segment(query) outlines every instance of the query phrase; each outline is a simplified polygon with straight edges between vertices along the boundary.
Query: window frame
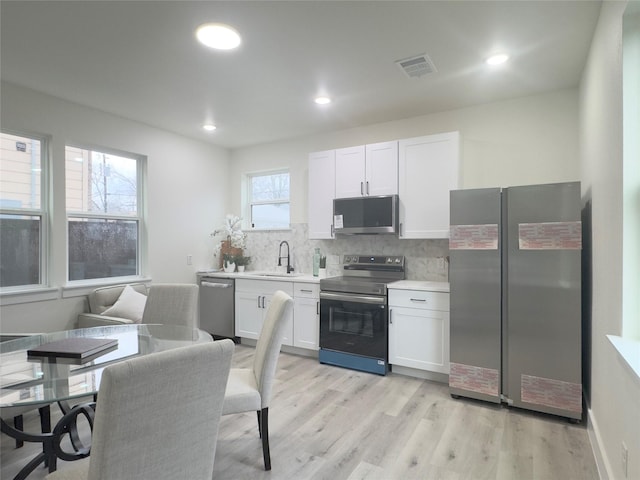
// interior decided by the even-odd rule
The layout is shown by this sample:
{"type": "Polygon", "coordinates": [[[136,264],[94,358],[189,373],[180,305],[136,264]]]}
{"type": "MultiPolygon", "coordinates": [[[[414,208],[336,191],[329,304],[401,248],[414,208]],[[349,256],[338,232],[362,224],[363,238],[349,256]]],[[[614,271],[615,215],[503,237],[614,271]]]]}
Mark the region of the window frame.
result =
{"type": "MultiPolygon", "coordinates": [[[[50,251],[51,205],[50,190],[51,174],[51,157],[50,150],[51,140],[49,136],[33,132],[1,128],[0,133],[10,135],[32,139],[40,142],[40,208],[0,208],[0,215],[12,215],[40,217],[40,240],[39,277],[39,283],[35,284],[16,285],[5,287],[0,287],[0,294],[11,294],[44,290],[50,286],[50,262],[51,258],[50,251]]],[[[2,304],[6,304],[3,299],[2,304]]]]}
{"type": "Polygon", "coordinates": [[[146,173],[147,157],[143,155],[107,147],[93,145],[80,142],[67,141],[64,146],[65,152],[65,186],[64,190],[65,204],[65,252],[66,256],[65,263],[65,272],[66,284],[68,288],[74,288],[93,285],[107,285],[119,283],[125,283],[133,280],[138,281],[145,278],[147,266],[146,201],[146,173]],[[136,215],[127,215],[89,212],[74,210],[67,210],[66,205],[67,188],[66,165],[66,147],[77,148],[130,159],[136,161],[136,215]],[[136,221],[138,234],[137,243],[136,274],[129,275],[72,280],[70,278],[69,259],[70,255],[69,226],[70,219],[107,220],[113,220],[136,221]]]}
{"type": "Polygon", "coordinates": [[[252,231],[279,231],[291,229],[291,172],[289,168],[279,168],[277,169],[245,173],[244,178],[245,191],[243,211],[245,212],[244,217],[246,220],[243,227],[247,230],[252,231]],[[260,177],[276,175],[282,174],[287,174],[289,178],[289,195],[287,199],[275,200],[253,201],[252,194],[252,179],[255,177],[260,177]],[[289,214],[288,225],[285,227],[254,227],[252,219],[253,205],[282,205],[289,204],[289,214]]]}

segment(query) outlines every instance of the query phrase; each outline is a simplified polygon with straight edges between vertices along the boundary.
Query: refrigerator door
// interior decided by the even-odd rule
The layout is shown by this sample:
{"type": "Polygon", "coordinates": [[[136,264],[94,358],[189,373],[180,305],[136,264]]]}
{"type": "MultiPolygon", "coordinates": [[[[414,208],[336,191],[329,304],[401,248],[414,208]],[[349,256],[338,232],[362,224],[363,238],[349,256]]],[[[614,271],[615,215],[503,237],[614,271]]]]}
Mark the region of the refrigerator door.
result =
{"type": "Polygon", "coordinates": [[[499,188],[450,191],[450,198],[450,368],[449,385],[451,394],[500,403],[501,333],[501,253],[500,249],[501,193],[499,188]]]}
{"type": "Polygon", "coordinates": [[[518,407],[579,419],[582,413],[581,360],[581,227],[580,183],[569,183],[513,187],[504,190],[506,229],[504,284],[506,288],[503,307],[505,314],[503,338],[503,393],[507,402],[518,407]]]}

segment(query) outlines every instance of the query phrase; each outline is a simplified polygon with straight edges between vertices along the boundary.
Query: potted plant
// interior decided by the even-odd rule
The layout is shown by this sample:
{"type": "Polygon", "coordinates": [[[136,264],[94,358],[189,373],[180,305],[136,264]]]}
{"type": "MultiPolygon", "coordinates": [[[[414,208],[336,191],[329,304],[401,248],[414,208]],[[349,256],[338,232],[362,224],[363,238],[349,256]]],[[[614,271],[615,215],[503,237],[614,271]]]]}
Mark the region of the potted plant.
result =
{"type": "Polygon", "coordinates": [[[326,270],[326,258],[325,254],[320,256],[319,265],[319,278],[326,278],[327,275],[326,270]]]}
{"type": "Polygon", "coordinates": [[[235,260],[235,256],[230,253],[225,253],[222,255],[223,265],[224,271],[227,273],[232,273],[234,272],[236,267],[235,260]]]}
{"type": "Polygon", "coordinates": [[[234,262],[237,267],[239,273],[244,271],[246,266],[251,262],[251,257],[249,256],[244,256],[243,254],[239,254],[234,256],[234,262]]]}

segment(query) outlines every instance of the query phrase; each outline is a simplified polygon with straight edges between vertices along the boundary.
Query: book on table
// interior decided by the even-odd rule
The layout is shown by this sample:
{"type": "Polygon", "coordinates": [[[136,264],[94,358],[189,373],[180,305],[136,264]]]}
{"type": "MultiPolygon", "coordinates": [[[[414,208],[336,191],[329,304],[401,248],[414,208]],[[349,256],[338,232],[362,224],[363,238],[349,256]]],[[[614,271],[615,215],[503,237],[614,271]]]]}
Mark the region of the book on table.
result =
{"type": "Polygon", "coordinates": [[[28,350],[27,353],[29,358],[61,358],[79,360],[87,360],[95,358],[101,354],[105,354],[116,349],[118,345],[118,339],[103,339],[78,337],[76,338],[69,338],[61,340],[49,342],[28,350]]]}

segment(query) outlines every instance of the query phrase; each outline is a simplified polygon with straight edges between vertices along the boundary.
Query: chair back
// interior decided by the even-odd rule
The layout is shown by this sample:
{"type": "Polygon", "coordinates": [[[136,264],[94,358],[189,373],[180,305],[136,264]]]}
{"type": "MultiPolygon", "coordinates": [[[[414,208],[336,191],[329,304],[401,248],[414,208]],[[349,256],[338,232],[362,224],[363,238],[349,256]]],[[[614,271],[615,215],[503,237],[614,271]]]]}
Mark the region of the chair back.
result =
{"type": "Polygon", "coordinates": [[[197,316],[199,287],[194,284],[153,284],[150,288],[145,308],[142,319],[142,323],[155,324],[181,325],[196,328],[198,327],[198,321],[197,316]]]}
{"type": "Polygon", "coordinates": [[[279,290],[273,296],[268,307],[265,320],[260,334],[257,343],[254,357],[253,368],[261,398],[262,408],[268,407],[278,359],[281,346],[283,341],[286,322],[293,305],[293,300],[289,295],[284,292],[279,290]]]}
{"type": "Polygon", "coordinates": [[[149,480],[174,480],[179,478],[212,479],[219,423],[234,345],[230,339],[179,348],[129,360],[105,368],[100,385],[95,417],[88,477],[92,480],[149,480]]]}

